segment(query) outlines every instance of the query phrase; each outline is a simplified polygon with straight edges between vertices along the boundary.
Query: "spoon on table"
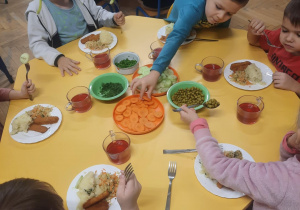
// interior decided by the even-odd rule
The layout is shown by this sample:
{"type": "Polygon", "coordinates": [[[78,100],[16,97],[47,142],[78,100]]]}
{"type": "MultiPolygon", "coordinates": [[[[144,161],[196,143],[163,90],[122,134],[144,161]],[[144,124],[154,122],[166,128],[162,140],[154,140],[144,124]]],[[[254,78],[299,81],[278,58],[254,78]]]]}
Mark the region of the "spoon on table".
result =
{"type": "MultiPolygon", "coordinates": [[[[27,53],[23,53],[20,58],[21,63],[25,64],[26,70],[26,80],[28,83],[28,75],[30,68],[30,66],[28,62],[29,58],[29,54],[27,53]]],[[[33,98],[31,94],[29,94],[29,98],[32,102],[33,100],[33,98]]]]}
{"type": "MultiPolygon", "coordinates": [[[[216,100],[214,99],[210,99],[210,100],[201,104],[196,104],[188,106],[186,107],[191,108],[192,108],[202,105],[206,108],[210,109],[214,109],[218,107],[220,104],[220,103],[216,101],[217,105],[213,107],[211,106],[208,105],[210,104],[206,103],[212,100],[216,100]]],[[[178,109],[171,109],[175,112],[179,112],[183,110],[180,108],[176,108],[178,109]]]]}

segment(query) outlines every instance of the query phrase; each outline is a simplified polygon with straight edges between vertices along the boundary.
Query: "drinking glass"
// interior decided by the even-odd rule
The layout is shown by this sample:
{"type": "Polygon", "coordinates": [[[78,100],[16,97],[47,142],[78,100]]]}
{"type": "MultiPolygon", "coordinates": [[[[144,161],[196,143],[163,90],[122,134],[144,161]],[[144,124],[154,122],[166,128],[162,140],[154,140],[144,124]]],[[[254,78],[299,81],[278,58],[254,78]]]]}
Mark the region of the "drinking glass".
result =
{"type": "Polygon", "coordinates": [[[109,48],[105,48],[103,52],[98,54],[93,54],[92,52],[88,53],[86,53],[86,57],[93,62],[95,67],[98,69],[102,70],[107,68],[110,67],[111,63],[110,52],[109,48]]]}
{"type": "Polygon", "coordinates": [[[214,56],[211,56],[204,58],[201,63],[197,63],[195,66],[195,68],[198,72],[202,73],[203,77],[206,81],[213,82],[219,80],[224,66],[224,62],[221,58],[214,56]]]}
{"type": "Polygon", "coordinates": [[[264,104],[262,100],[264,98],[251,95],[244,95],[239,98],[237,102],[237,117],[239,121],[245,124],[252,124],[256,123],[259,118],[261,113],[264,108],[264,104]]]}
{"type": "Polygon", "coordinates": [[[67,105],[66,106],[66,110],[69,111],[73,111],[73,110],[79,113],[82,113],[88,111],[92,106],[92,102],[89,89],[87,87],[83,86],[77,86],[68,91],[68,92],[66,96],[68,101],[69,101],[67,105]]]}
{"type": "Polygon", "coordinates": [[[122,164],[128,161],[131,155],[130,146],[130,139],[128,135],[124,133],[120,132],[113,132],[112,130],[108,132],[110,133],[104,140],[102,146],[108,157],[110,161],[116,164],[122,164]]]}
{"type": "Polygon", "coordinates": [[[154,62],[155,61],[159,55],[161,51],[163,46],[161,42],[159,41],[153,41],[155,42],[151,43],[150,47],[151,51],[148,56],[151,60],[152,58],[154,62]]]}

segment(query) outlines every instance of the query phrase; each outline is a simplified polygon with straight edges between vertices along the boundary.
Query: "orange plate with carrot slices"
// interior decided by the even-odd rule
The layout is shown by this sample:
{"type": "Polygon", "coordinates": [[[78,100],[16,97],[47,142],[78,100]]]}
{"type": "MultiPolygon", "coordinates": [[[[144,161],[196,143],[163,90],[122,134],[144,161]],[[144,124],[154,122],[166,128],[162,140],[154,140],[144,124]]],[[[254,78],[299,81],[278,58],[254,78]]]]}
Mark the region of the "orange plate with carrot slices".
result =
{"type": "MultiPolygon", "coordinates": [[[[172,70],[174,74],[177,78],[177,82],[179,82],[179,76],[175,69],[169,66],[167,67],[172,70]]],[[[166,95],[167,91],[166,92],[158,93],[152,93],[152,96],[156,96],[154,97],[166,95]]],[[[138,71],[139,69],[137,69],[134,73],[132,79],[136,78],[137,77],[141,75],[138,73],[138,71]]],[[[150,68],[151,68],[153,64],[146,64],[148,65],[144,65],[146,66],[150,68]]],[[[139,92],[139,89],[136,90],[139,92]]]]}
{"type": "Polygon", "coordinates": [[[154,97],[151,98],[151,100],[145,96],[142,98],[145,100],[140,100],[138,95],[131,95],[119,101],[114,109],[113,114],[113,118],[118,127],[122,130],[127,133],[134,134],[145,134],[150,132],[157,128],[162,122],[164,118],[164,110],[163,106],[159,100],[154,97]]]}

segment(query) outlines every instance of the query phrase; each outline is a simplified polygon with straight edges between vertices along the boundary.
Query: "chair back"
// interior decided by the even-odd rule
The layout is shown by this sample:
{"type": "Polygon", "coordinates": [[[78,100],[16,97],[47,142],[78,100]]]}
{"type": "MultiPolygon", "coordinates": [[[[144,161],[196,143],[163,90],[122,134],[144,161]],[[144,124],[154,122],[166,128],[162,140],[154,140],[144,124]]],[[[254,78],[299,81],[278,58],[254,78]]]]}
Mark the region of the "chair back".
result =
{"type": "Polygon", "coordinates": [[[167,19],[168,18],[172,10],[173,6],[173,4],[172,4],[168,11],[167,15],[167,19]]]}

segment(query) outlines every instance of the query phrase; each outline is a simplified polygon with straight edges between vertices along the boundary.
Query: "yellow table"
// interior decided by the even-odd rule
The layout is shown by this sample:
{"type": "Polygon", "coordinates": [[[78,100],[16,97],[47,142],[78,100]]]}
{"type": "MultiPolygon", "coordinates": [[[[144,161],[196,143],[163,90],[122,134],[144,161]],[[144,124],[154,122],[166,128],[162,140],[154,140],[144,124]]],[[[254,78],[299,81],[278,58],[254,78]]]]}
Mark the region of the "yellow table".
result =
{"type": "MultiPolygon", "coordinates": [[[[37,91],[34,101],[26,100],[19,100],[11,101],[0,146],[0,183],[19,177],[28,177],[50,182],[65,201],[68,188],[74,177],[84,169],[97,164],[113,164],[109,162],[101,146],[102,141],[108,134],[109,130],[120,131],[112,119],[112,113],[117,101],[107,103],[93,99],[93,108],[85,113],[72,113],[65,110],[66,101],[66,93],[73,87],[79,85],[89,86],[92,79],[101,74],[116,71],[113,65],[105,70],[96,70],[93,65],[78,48],[78,39],[58,49],[69,57],[81,62],[80,66],[83,70],[76,76],[69,76],[61,77],[58,69],[47,65],[43,60],[34,59],[30,61],[31,70],[28,76],[36,83],[37,91]],[[60,128],[49,138],[39,143],[26,145],[14,141],[9,134],[8,130],[10,122],[17,113],[27,107],[42,103],[52,104],[61,110],[63,118],[60,128]]],[[[249,45],[246,38],[246,31],[234,29],[215,29],[201,31],[197,37],[219,39],[219,42],[195,42],[181,47],[170,64],[180,74],[180,81],[191,80],[201,83],[207,87],[212,97],[220,101],[221,105],[218,109],[212,110],[203,109],[198,112],[199,116],[207,119],[212,133],[220,142],[233,144],[244,149],[258,162],[277,161],[279,157],[279,145],[284,134],[288,131],[294,129],[299,105],[299,100],[294,93],[274,88],[273,84],[263,90],[255,91],[244,91],[231,86],[223,77],[217,82],[207,82],[203,80],[201,75],[195,71],[194,65],[201,62],[204,57],[212,55],[223,58],[225,65],[236,60],[245,59],[256,60],[266,64],[275,72],[275,69],[261,49],[249,45]],[[265,107],[258,122],[253,125],[245,125],[239,122],[236,117],[236,103],[238,98],[246,94],[251,94],[263,97],[265,107]]],[[[195,142],[188,126],[181,122],[179,113],[173,113],[165,95],[159,98],[165,109],[165,118],[161,126],[151,133],[143,135],[129,135],[132,141],[132,156],[130,161],[133,165],[136,174],[143,187],[142,192],[138,201],[140,208],[144,210],[164,209],[166,201],[169,180],[167,175],[168,161],[177,161],[177,173],[173,182],[171,206],[172,210],[193,209],[243,209],[251,200],[247,196],[237,199],[229,199],[221,198],[212,194],[203,188],[196,178],[194,170],[194,160],[198,153],[186,154],[163,155],[162,149],[174,149],[195,148],[195,142]]],[[[150,44],[157,39],[157,31],[167,23],[162,20],[142,17],[127,16],[122,35],[120,29],[104,28],[118,36],[118,43],[111,51],[112,58],[117,54],[124,51],[134,51],[141,57],[140,66],[153,62],[148,57],[150,44]]],[[[23,64],[19,69],[15,84],[16,88],[20,87],[25,79],[25,68],[23,64]]],[[[126,164],[117,167],[124,170],[126,164]]],[[[132,74],[126,77],[131,81],[132,74]]],[[[126,95],[131,95],[130,89],[126,95]]]]}

